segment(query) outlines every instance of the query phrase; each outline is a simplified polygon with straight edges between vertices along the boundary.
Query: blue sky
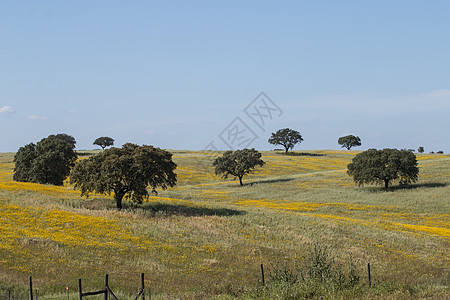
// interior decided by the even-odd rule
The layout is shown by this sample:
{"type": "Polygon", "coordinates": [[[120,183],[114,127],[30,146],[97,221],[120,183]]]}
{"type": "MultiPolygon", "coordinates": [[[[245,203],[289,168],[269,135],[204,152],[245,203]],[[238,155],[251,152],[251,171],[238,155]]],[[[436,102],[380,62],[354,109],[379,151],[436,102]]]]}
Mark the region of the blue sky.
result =
{"type": "Polygon", "coordinates": [[[0,152],[14,152],[21,146],[55,133],[68,133],[77,139],[77,149],[94,149],[93,141],[100,136],[114,137],[116,147],[126,142],[155,145],[162,148],[203,150],[212,141],[217,149],[227,149],[223,134],[238,117],[255,136],[247,146],[263,150],[274,149],[267,141],[271,132],[288,127],[299,131],[305,140],[294,149],[339,149],[337,137],[349,134],[359,135],[363,143],[359,149],[376,148],[415,148],[423,146],[426,151],[450,151],[450,32],[450,1],[10,1],[0,1],[0,152]],[[258,126],[245,110],[263,91],[280,110],[265,119],[264,127],[258,126]]]}

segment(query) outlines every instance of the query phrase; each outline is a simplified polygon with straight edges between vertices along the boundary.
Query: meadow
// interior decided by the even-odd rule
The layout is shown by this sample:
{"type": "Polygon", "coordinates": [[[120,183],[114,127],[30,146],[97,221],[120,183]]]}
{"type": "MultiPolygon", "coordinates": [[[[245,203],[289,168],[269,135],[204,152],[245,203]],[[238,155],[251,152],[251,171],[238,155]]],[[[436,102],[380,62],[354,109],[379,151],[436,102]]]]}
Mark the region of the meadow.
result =
{"type": "Polygon", "coordinates": [[[177,164],[178,182],[176,186],[151,197],[142,205],[124,202],[125,210],[117,211],[111,196],[94,195],[84,198],[67,183],[62,187],[12,181],[14,153],[0,153],[0,296],[10,290],[24,293],[29,275],[33,276],[35,287],[39,288],[39,299],[63,299],[67,285],[72,299],[77,299],[77,278],[83,278],[83,289],[92,290],[102,287],[104,273],[110,274],[110,287],[125,299],[138,292],[140,272],[145,273],[146,286],[151,287],[153,299],[255,299],[291,299],[281,291],[260,291],[260,263],[266,266],[268,274],[279,265],[290,267],[307,264],[307,254],[315,246],[326,247],[330,256],[345,269],[351,256],[361,282],[350,291],[316,294],[325,298],[422,299],[450,299],[450,204],[450,154],[417,154],[420,170],[419,181],[407,187],[398,187],[396,183],[388,192],[376,185],[356,186],[346,172],[346,166],[358,151],[304,151],[306,155],[282,155],[276,151],[262,152],[265,166],[243,179],[244,186],[240,187],[238,181],[223,179],[213,173],[212,161],[221,153],[215,152],[171,151],[177,164]],[[367,263],[371,263],[373,287],[368,288],[367,263]]]}

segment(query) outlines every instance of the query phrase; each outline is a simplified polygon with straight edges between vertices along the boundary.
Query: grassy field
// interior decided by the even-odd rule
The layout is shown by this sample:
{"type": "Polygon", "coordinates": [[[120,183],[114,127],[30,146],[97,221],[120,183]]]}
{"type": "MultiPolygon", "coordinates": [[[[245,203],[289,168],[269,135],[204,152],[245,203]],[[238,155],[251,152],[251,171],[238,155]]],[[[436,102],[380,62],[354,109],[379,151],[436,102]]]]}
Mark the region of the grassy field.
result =
{"type": "Polygon", "coordinates": [[[262,288],[258,283],[261,263],[266,266],[268,275],[275,274],[278,264],[291,269],[308,264],[308,255],[314,247],[327,248],[330,256],[346,270],[350,254],[361,278],[360,283],[351,290],[310,294],[309,297],[342,298],[415,299],[419,298],[450,299],[450,265],[450,155],[417,154],[420,170],[419,182],[406,188],[393,187],[385,193],[379,185],[357,187],[346,173],[346,166],[357,151],[306,151],[312,155],[285,156],[277,152],[262,152],[266,165],[254,174],[244,177],[244,186],[240,187],[237,181],[226,181],[214,175],[211,163],[218,154],[186,151],[172,151],[177,165],[178,183],[176,187],[159,193],[157,197],[151,197],[141,206],[125,203],[126,210],[116,211],[112,197],[96,195],[84,199],[68,184],[63,187],[13,182],[13,153],[0,153],[0,295],[12,289],[18,293],[25,291],[28,276],[32,275],[41,299],[63,299],[66,285],[76,300],[77,279],[82,277],[85,290],[101,289],[105,272],[109,274],[111,288],[124,298],[136,293],[139,283],[139,273],[145,273],[147,286],[151,287],[154,299],[200,299],[205,298],[228,299],[239,298],[292,299],[281,289],[262,288]],[[371,263],[373,288],[367,288],[367,263],[371,263]]]}

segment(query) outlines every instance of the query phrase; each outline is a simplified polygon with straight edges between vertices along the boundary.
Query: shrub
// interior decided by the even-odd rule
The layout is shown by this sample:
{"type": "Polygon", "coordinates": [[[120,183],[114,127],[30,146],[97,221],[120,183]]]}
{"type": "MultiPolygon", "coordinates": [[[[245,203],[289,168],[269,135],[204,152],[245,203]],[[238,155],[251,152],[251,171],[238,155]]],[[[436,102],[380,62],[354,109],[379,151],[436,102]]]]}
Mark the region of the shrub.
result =
{"type": "Polygon", "coordinates": [[[334,258],[330,256],[327,247],[315,244],[306,257],[303,268],[291,267],[287,263],[282,264],[278,263],[271,268],[268,273],[268,279],[265,286],[260,286],[254,290],[251,296],[255,298],[274,299],[298,299],[333,296],[334,297],[338,293],[352,294],[360,284],[360,277],[352,258],[351,253],[345,271],[342,265],[336,263],[334,258]]]}

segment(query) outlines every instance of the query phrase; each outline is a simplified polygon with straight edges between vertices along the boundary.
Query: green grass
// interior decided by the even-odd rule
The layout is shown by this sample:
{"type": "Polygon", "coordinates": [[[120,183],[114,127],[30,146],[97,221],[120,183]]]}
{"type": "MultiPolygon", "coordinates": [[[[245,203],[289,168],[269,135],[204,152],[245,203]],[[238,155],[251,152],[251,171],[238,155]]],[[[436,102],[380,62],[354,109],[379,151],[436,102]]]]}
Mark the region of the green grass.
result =
{"type": "Polygon", "coordinates": [[[392,299],[443,298],[449,297],[450,163],[450,155],[418,155],[420,171],[419,181],[407,188],[394,187],[385,193],[380,185],[356,187],[344,170],[357,151],[328,151],[324,150],[286,156],[275,152],[263,152],[266,165],[254,174],[244,177],[244,186],[240,187],[238,182],[215,177],[211,163],[219,153],[209,152],[173,151],[178,173],[178,185],[151,198],[141,206],[125,203],[126,210],[118,212],[111,197],[98,195],[83,199],[70,186],[56,187],[12,182],[13,153],[0,153],[0,235],[0,295],[9,289],[25,291],[28,276],[32,274],[41,299],[64,295],[66,284],[74,293],[78,278],[82,278],[85,290],[99,289],[102,285],[105,273],[109,273],[111,288],[124,298],[135,294],[139,283],[139,273],[145,273],[147,286],[151,288],[155,299],[181,298],[186,299],[255,299],[289,299],[288,290],[294,299],[307,297],[392,299]],[[315,245],[326,247],[336,266],[340,265],[346,273],[350,252],[361,282],[356,286],[341,290],[311,281],[293,284],[270,282],[263,289],[259,284],[261,262],[269,269],[278,264],[300,272],[308,267],[308,254],[315,245]],[[367,263],[371,263],[373,287],[367,288],[367,263]]]}

